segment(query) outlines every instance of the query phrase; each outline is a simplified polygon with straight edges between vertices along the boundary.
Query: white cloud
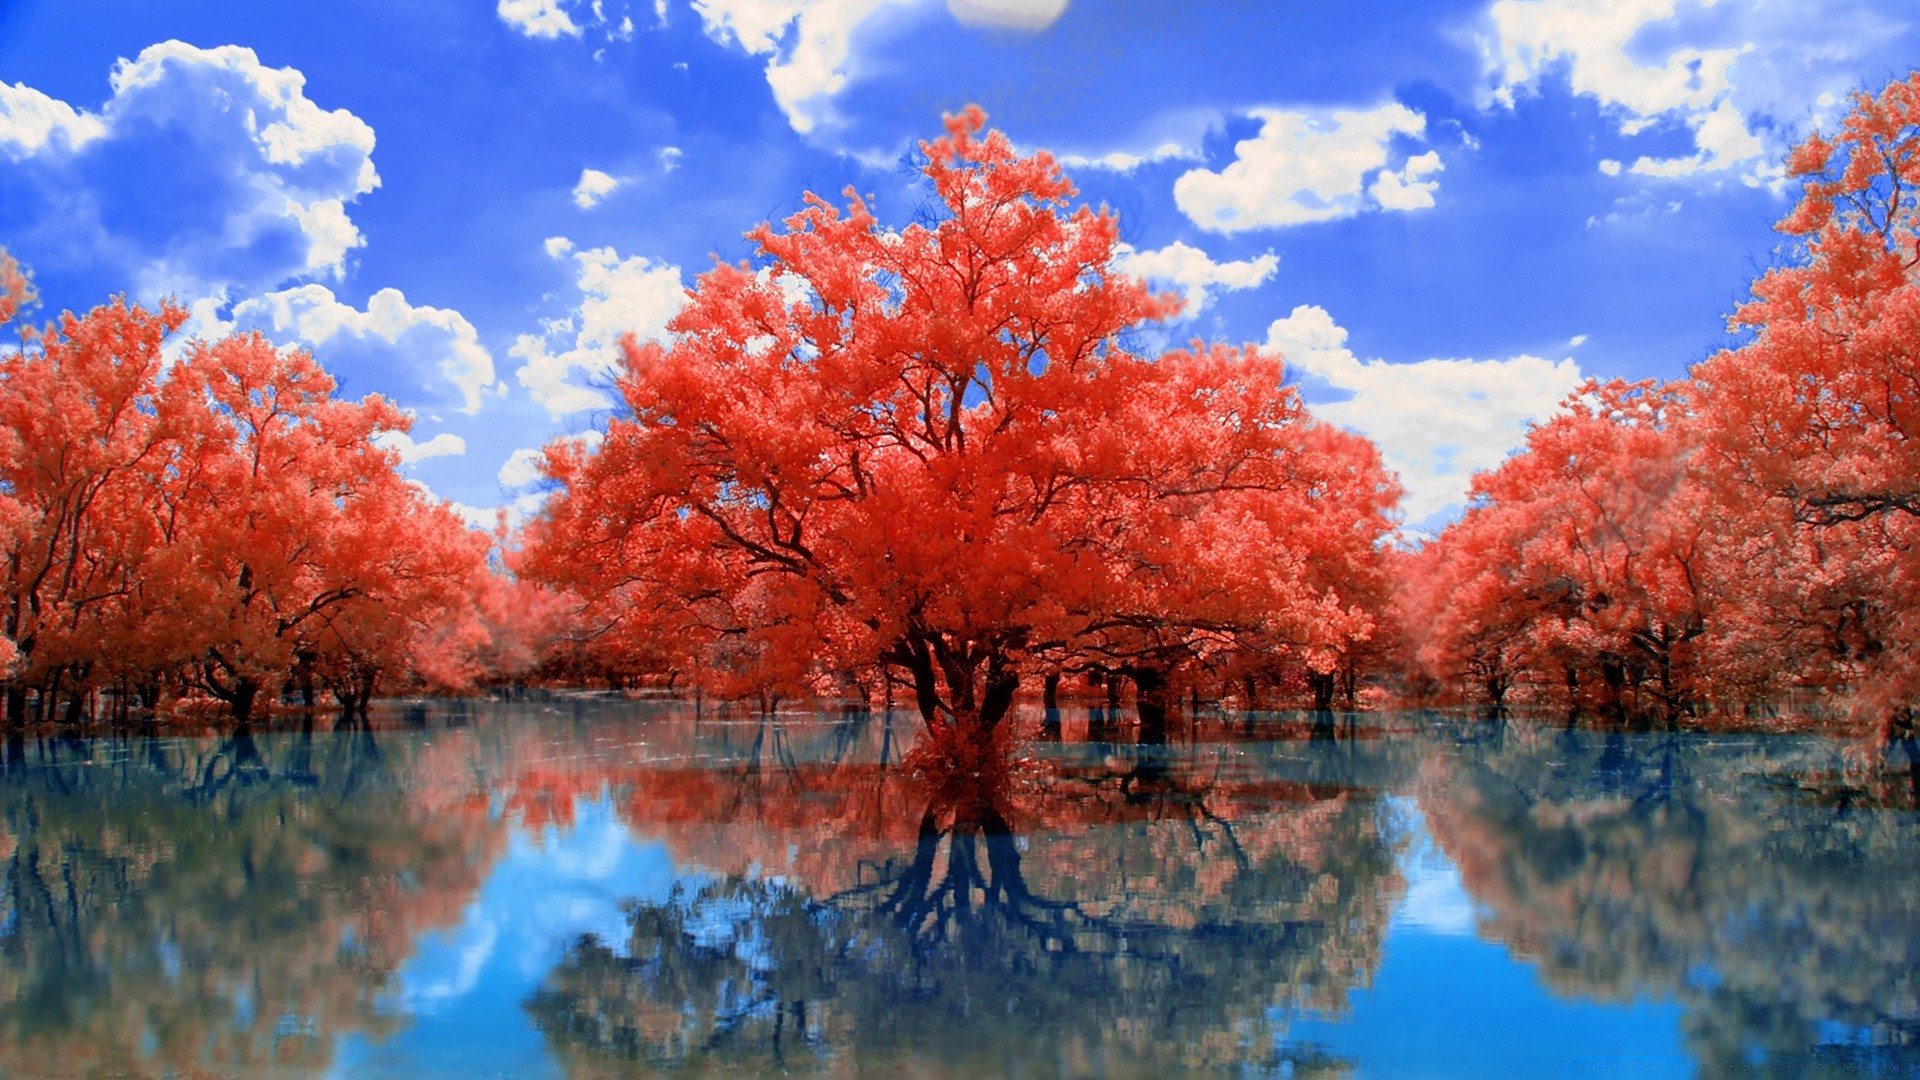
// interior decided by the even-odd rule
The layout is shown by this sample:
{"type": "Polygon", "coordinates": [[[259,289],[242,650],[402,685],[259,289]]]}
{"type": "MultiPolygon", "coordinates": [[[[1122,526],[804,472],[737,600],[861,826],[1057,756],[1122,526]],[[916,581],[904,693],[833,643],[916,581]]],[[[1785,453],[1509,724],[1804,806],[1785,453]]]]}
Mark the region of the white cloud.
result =
{"type": "Polygon", "coordinates": [[[589,168],[584,169],[578,182],[572,190],[572,197],[575,205],[583,209],[589,209],[596,206],[621,185],[620,180],[604,172],[589,168]]]}
{"type": "Polygon", "coordinates": [[[501,19],[526,36],[551,39],[561,36],[580,36],[580,29],[568,13],[562,0],[499,0],[496,10],[501,19]]]}
{"type": "Polygon", "coordinates": [[[571,316],[548,323],[541,334],[521,334],[508,353],[524,361],[515,377],[553,417],[612,406],[612,400],[600,389],[573,381],[575,369],[600,382],[609,382],[620,366],[619,338],[630,332],[641,340],[665,338],[666,325],[685,303],[685,291],[679,267],[636,256],[622,260],[610,246],[576,251],[570,241],[555,237],[546,241],[546,251],[556,257],[572,256],[577,268],[576,285],[583,297],[571,316]]]}
{"type": "Polygon", "coordinates": [[[1367,180],[1373,177],[1375,202],[1387,209],[1406,209],[1381,200],[1381,190],[1404,205],[1421,193],[1429,206],[1435,182],[1417,183],[1415,176],[1438,170],[1438,157],[1428,154],[1402,164],[1408,173],[1395,177],[1389,168],[1394,139],[1424,136],[1425,116],[1396,102],[1369,111],[1337,110],[1325,114],[1272,109],[1251,110],[1248,115],[1262,123],[1258,134],[1235,144],[1235,160],[1219,172],[1196,168],[1179,177],[1173,189],[1178,207],[1201,228],[1224,233],[1329,220],[1363,212],[1367,180]],[[1412,165],[1431,159],[1432,167],[1412,165]]]}
{"type": "Polygon", "coordinates": [[[947,0],[948,10],[957,21],[970,26],[1036,32],[1046,29],[1061,17],[1068,4],[1068,0],[947,0]]]}
{"type": "Polygon", "coordinates": [[[1069,168],[1093,168],[1128,173],[1144,165],[1179,160],[1201,160],[1199,149],[1174,142],[1166,142],[1142,152],[1112,151],[1097,156],[1068,153],[1058,154],[1057,159],[1062,166],[1069,168]]]}
{"type": "Polygon", "coordinates": [[[46,149],[49,143],[59,142],[58,149],[69,152],[106,134],[106,126],[99,117],[83,112],[23,84],[10,85],[0,81],[0,148],[16,161],[46,149]]]}
{"type": "Polygon", "coordinates": [[[1748,184],[1777,184],[1783,176],[1776,163],[1814,101],[1816,123],[1828,119],[1864,70],[1872,70],[1875,55],[1898,43],[1905,27],[1851,0],[1802,0],[1793,4],[1758,0],[1497,0],[1488,10],[1482,50],[1493,101],[1509,105],[1551,73],[1563,73],[1572,92],[1593,97],[1613,115],[1621,135],[1633,137],[1662,122],[1683,126],[1693,133],[1694,153],[1666,158],[1641,157],[1631,168],[1637,175],[1670,178],[1719,173],[1737,176],[1748,184]]]}
{"type": "MultiPolygon", "coordinates": [[[[527,447],[515,450],[498,471],[498,479],[501,485],[510,491],[518,491],[534,485],[541,480],[540,468],[545,452],[544,447],[527,447]]],[[[598,446],[605,438],[601,432],[590,430],[579,435],[566,437],[572,440],[590,446],[598,446]]]]}
{"type": "Polygon", "coordinates": [[[1405,521],[1412,526],[1465,499],[1473,473],[1495,466],[1524,441],[1528,422],[1548,417],[1583,378],[1577,363],[1569,357],[1556,362],[1524,355],[1504,360],[1434,359],[1405,364],[1359,359],[1346,347],[1347,333],[1319,306],[1301,305],[1269,327],[1265,348],[1282,354],[1291,366],[1353,395],[1349,401],[1311,406],[1317,416],[1366,435],[1379,446],[1388,466],[1399,472],[1406,493],[1401,505],[1405,521]]]}
{"type": "Polygon", "coordinates": [[[545,493],[535,492],[518,496],[499,505],[485,507],[449,500],[447,504],[469,527],[490,531],[494,529],[503,512],[509,529],[518,528],[539,511],[547,497],[545,493]]]}
{"type": "Polygon", "coordinates": [[[463,438],[455,434],[444,432],[423,442],[416,442],[407,432],[389,431],[375,436],[373,441],[383,448],[397,451],[403,463],[408,464],[435,457],[464,455],[467,448],[463,438]]]}
{"type": "Polygon", "coordinates": [[[834,118],[830,102],[852,79],[852,38],[857,28],[884,6],[914,4],[918,0],[692,0],[707,35],[720,44],[731,45],[751,55],[767,57],[766,76],[774,97],[795,132],[805,135],[834,118]]]}
{"type": "Polygon", "coordinates": [[[1399,173],[1389,169],[1382,169],[1368,191],[1384,209],[1404,211],[1434,207],[1435,203],[1434,193],[1438,190],[1438,180],[1424,180],[1420,178],[1443,170],[1444,166],[1436,152],[1430,151],[1408,159],[1399,173]]]}
{"type": "MultiPolygon", "coordinates": [[[[1690,119],[1697,151],[1694,155],[1677,158],[1657,159],[1645,156],[1638,158],[1629,169],[1635,174],[1659,177],[1680,177],[1702,172],[1717,172],[1756,162],[1767,151],[1760,139],[1749,131],[1745,122],[1730,100],[1723,99],[1712,111],[1695,113],[1690,119]]],[[[1778,176],[1778,169],[1761,168],[1750,172],[1744,179],[1755,185],[1778,176]]]]}
{"type": "Polygon", "coordinates": [[[0,86],[0,159],[10,160],[18,181],[0,222],[16,252],[32,260],[39,251],[57,252],[54,262],[102,264],[141,297],[224,295],[273,287],[289,280],[341,275],[349,252],[364,242],[345,207],[380,183],[371,159],[375,138],[370,126],[346,110],[325,110],[305,96],[305,78],[297,69],[264,67],[252,50],[232,45],[208,50],[171,40],[145,48],[134,60],[121,60],[110,76],[111,96],[95,114],[24,86],[0,86]],[[191,178],[193,200],[151,214],[152,193],[180,177],[191,178]]]}
{"type": "Polygon", "coordinates": [[[309,284],[248,299],[233,306],[229,322],[222,323],[213,315],[218,303],[202,301],[191,309],[199,323],[189,331],[215,335],[233,330],[259,329],[281,344],[300,343],[312,349],[329,370],[357,383],[362,377],[404,404],[422,394],[429,400],[446,397],[449,386],[458,396],[463,412],[475,413],[496,382],[493,359],[471,323],[457,311],[410,304],[400,290],[388,288],[372,294],[364,311],[342,302],[325,285],[309,284]]]}
{"type": "Polygon", "coordinates": [[[1177,241],[1160,249],[1140,252],[1124,244],[1116,250],[1116,266],[1123,272],[1146,278],[1153,282],[1174,285],[1186,296],[1186,305],[1181,316],[1188,318],[1198,315],[1206,306],[1210,288],[1241,290],[1255,287],[1272,277],[1278,266],[1278,257],[1270,251],[1251,260],[1216,262],[1204,251],[1177,241]]]}
{"type": "MultiPolygon", "coordinates": [[[[607,42],[631,40],[635,32],[634,20],[623,10],[617,15],[609,13],[608,6],[626,7],[624,3],[614,3],[610,0],[497,0],[496,13],[510,28],[527,37],[551,41],[564,37],[581,39],[590,28],[607,42]]],[[[660,26],[666,25],[665,0],[656,0],[654,8],[660,26]]],[[[603,58],[601,50],[593,54],[596,60],[603,58]]]]}
{"type": "Polygon", "coordinates": [[[516,449],[498,471],[498,481],[507,489],[519,489],[532,485],[540,479],[540,465],[544,458],[544,449],[539,447],[516,449]]]}
{"type": "Polygon", "coordinates": [[[673,146],[664,146],[656,153],[663,172],[673,172],[678,168],[684,155],[680,148],[673,146]]]}
{"type": "Polygon", "coordinates": [[[1641,63],[1628,46],[1645,25],[1674,18],[1682,0],[1498,0],[1487,10],[1492,36],[1483,45],[1484,58],[1494,77],[1495,94],[1505,101],[1552,65],[1564,63],[1573,92],[1591,95],[1643,118],[1683,108],[1705,108],[1728,88],[1728,72],[1740,50],[1736,48],[1705,49],[1679,46],[1651,63],[1641,63]]]}
{"type": "Polygon", "coordinates": [[[776,51],[788,28],[808,5],[807,0],[692,0],[692,6],[701,19],[705,33],[718,43],[735,45],[751,55],[767,55],[776,51]]]}

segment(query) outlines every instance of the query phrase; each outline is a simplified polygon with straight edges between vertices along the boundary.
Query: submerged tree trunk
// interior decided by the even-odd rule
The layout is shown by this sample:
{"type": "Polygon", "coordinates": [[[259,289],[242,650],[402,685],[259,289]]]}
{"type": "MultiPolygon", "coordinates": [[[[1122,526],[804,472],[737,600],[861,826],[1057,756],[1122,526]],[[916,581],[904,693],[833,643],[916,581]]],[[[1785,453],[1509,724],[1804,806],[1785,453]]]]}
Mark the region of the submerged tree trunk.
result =
{"type": "Polygon", "coordinates": [[[1154,667],[1127,668],[1126,674],[1134,682],[1136,689],[1136,711],[1140,724],[1140,742],[1165,743],[1169,708],[1166,672],[1154,667]]]}
{"type": "Polygon", "coordinates": [[[935,738],[931,748],[951,765],[969,769],[983,761],[979,756],[997,745],[1000,726],[1011,712],[1019,684],[1018,671],[1013,659],[1002,643],[976,640],[953,643],[935,633],[911,634],[894,649],[889,660],[907,668],[912,677],[916,702],[928,731],[935,738]]]}
{"type": "Polygon", "coordinates": [[[1307,678],[1313,697],[1313,707],[1316,712],[1330,712],[1337,690],[1337,676],[1334,672],[1322,673],[1309,669],[1307,678]]]}
{"type": "Polygon", "coordinates": [[[233,718],[243,725],[252,719],[256,700],[260,687],[259,683],[251,677],[242,676],[236,678],[231,688],[230,711],[233,718]]]}

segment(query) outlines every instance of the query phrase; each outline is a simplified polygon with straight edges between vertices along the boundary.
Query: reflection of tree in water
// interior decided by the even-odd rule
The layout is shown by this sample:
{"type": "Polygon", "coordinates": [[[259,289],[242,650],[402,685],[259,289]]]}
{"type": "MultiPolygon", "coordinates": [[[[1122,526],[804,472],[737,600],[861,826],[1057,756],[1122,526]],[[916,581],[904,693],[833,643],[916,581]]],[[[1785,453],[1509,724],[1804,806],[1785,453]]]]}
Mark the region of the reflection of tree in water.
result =
{"type": "Polygon", "coordinates": [[[1289,1066],[1295,1076],[1345,1072],[1347,1064],[1284,1040],[1285,1021],[1302,1008],[1335,1011],[1371,976],[1397,890],[1394,837],[1382,834],[1377,802],[1332,785],[1285,784],[1123,762],[1039,784],[914,783],[887,769],[813,767],[742,779],[763,839],[744,850],[696,819],[742,811],[741,791],[681,790],[679,777],[636,778],[625,813],[634,829],[664,836],[680,857],[721,875],[633,911],[628,942],[579,941],[528,1007],[576,1076],[618,1072],[637,1064],[750,1075],[776,1070],[835,1073],[908,1066],[953,1075],[1160,1075],[1194,1069],[1289,1066]]]}
{"type": "Polygon", "coordinates": [[[339,732],[252,736],[245,731],[220,740],[141,738],[13,743],[0,790],[0,1075],[306,1075],[324,1072],[339,1032],[382,1034],[396,1022],[375,1003],[421,930],[454,923],[504,844],[502,826],[461,791],[462,778],[406,742],[387,743],[363,727],[339,732]]]}
{"type": "Polygon", "coordinates": [[[1503,739],[1430,761],[1420,800],[1436,839],[1459,867],[1468,890],[1492,912],[1484,930],[1539,967],[1549,984],[1562,992],[1617,1001],[1644,994],[1675,995],[1685,1008],[1685,1037],[1707,1075],[1912,1075],[1920,1072],[1920,823],[1910,811],[1820,804],[1780,778],[1805,775],[1832,762],[1812,744],[1760,739],[1711,743],[1701,737],[1547,734],[1514,727],[1503,739]]]}

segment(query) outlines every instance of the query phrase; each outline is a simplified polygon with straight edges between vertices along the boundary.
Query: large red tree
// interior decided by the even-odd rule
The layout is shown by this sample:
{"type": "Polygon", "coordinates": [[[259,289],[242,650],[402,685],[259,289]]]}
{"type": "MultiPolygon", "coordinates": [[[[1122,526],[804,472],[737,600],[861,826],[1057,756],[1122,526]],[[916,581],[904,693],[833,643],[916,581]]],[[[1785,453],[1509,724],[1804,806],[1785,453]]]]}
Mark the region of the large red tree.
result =
{"type": "MultiPolygon", "coordinates": [[[[1359,530],[1364,548],[1379,540],[1392,488],[1374,456],[1362,482],[1323,459],[1322,444],[1276,359],[1203,348],[1149,359],[1127,347],[1129,331],[1176,308],[1114,267],[1117,221],[1110,212],[1069,208],[1074,191],[1048,154],[1018,155],[977,109],[949,119],[947,136],[923,147],[936,202],[925,223],[891,230],[854,194],[843,209],[815,196],[782,224],[753,230],[761,263],[719,266],[701,277],[666,344],[629,344],[620,390],[631,415],[612,421],[598,449],[565,442],[548,452],[548,471],[562,488],[530,530],[523,570],[575,593],[606,634],[637,625],[763,690],[881,665],[906,671],[925,722],[959,746],[991,740],[1037,650],[1072,651],[1120,616],[1173,624],[1191,615],[1137,598],[1138,564],[1194,514],[1233,514],[1219,499],[1274,492],[1295,501],[1292,530],[1359,530]],[[1351,495],[1366,511],[1315,513],[1351,495]]],[[[1287,553],[1255,544],[1241,552],[1252,565],[1287,553]]],[[[1215,582],[1199,607],[1213,611],[1227,582],[1215,582]]]]}

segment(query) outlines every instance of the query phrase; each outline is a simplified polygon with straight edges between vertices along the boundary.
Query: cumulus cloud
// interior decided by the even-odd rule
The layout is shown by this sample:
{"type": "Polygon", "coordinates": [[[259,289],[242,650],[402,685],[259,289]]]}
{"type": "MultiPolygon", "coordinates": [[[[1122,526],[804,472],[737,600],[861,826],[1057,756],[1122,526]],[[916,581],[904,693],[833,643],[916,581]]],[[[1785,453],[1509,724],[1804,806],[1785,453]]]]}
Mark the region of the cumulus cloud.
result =
{"type": "Polygon", "coordinates": [[[499,17],[511,27],[530,37],[551,39],[561,36],[580,36],[580,28],[571,18],[562,0],[499,0],[496,10],[499,17]]]}
{"type": "Polygon", "coordinates": [[[788,29],[808,5],[807,0],[692,0],[692,6],[701,19],[705,33],[716,42],[733,45],[752,55],[775,54],[788,29]]]}
{"type": "Polygon", "coordinates": [[[1036,32],[1046,29],[1059,19],[1066,9],[1068,0],[946,0],[949,11],[957,21],[970,26],[1036,32]]]}
{"type": "Polygon", "coordinates": [[[914,4],[917,0],[692,0],[707,36],[724,45],[731,45],[753,56],[767,56],[766,77],[775,99],[795,132],[805,135],[833,119],[831,100],[847,86],[853,75],[852,39],[856,28],[885,6],[914,4]]]}
{"type": "Polygon", "coordinates": [[[1430,206],[1438,182],[1417,179],[1440,169],[1438,157],[1430,152],[1404,162],[1398,172],[1390,167],[1396,140],[1424,137],[1425,116],[1396,102],[1373,109],[1312,113],[1273,109],[1251,110],[1248,115],[1262,123],[1258,134],[1235,144],[1235,160],[1218,172],[1199,167],[1182,175],[1173,186],[1177,206],[1201,228],[1224,233],[1329,220],[1358,214],[1369,207],[1365,195],[1371,193],[1377,207],[1402,210],[1430,206]]]}
{"type": "Polygon", "coordinates": [[[111,95],[97,113],[59,101],[27,86],[0,84],[0,175],[11,195],[0,208],[0,229],[16,252],[38,265],[99,268],[148,299],[167,294],[194,297],[268,288],[292,279],[340,276],[348,253],[364,241],[345,208],[380,183],[371,159],[375,132],[348,110],[325,110],[305,96],[305,78],[297,69],[264,67],[251,49],[231,45],[208,50],[170,40],[148,47],[110,73],[111,95]]]}
{"type": "Polygon", "coordinates": [[[1434,193],[1438,190],[1438,181],[1421,178],[1443,170],[1444,166],[1436,152],[1429,151],[1408,159],[1399,173],[1389,169],[1382,169],[1367,190],[1384,209],[1397,210],[1413,210],[1433,207],[1435,203],[1434,193]]]}
{"type": "Polygon", "coordinates": [[[1613,113],[1620,133],[1632,137],[1662,122],[1690,130],[1694,152],[1672,157],[1641,157],[1629,170],[1641,176],[1674,178],[1716,173],[1736,176],[1752,186],[1780,180],[1778,165],[1790,128],[1805,117],[1805,102],[1818,101],[1822,113],[1841,101],[1866,59],[1898,40],[1902,27],[1853,0],[1811,0],[1790,5],[1752,0],[1497,0],[1488,10],[1481,48],[1492,102],[1509,105],[1549,76],[1563,73],[1572,92],[1593,97],[1613,113]]]}
{"type": "Polygon", "coordinates": [[[572,190],[572,197],[575,205],[583,209],[594,208],[620,185],[620,180],[604,172],[589,168],[584,169],[578,182],[572,190]]]}
{"type": "MultiPolygon", "coordinates": [[[[544,447],[527,447],[514,450],[498,472],[498,479],[503,488],[516,492],[533,486],[541,481],[540,464],[544,457],[544,447]]],[[[588,446],[596,446],[603,441],[603,434],[597,431],[589,431],[568,438],[588,446]]]]}
{"type": "Polygon", "coordinates": [[[1238,290],[1253,288],[1271,278],[1277,269],[1278,257],[1270,252],[1248,260],[1216,262],[1204,251],[1177,241],[1157,250],[1139,251],[1122,244],[1115,254],[1118,268],[1124,272],[1146,278],[1153,284],[1172,284],[1185,296],[1186,304],[1181,316],[1188,318],[1198,315],[1206,306],[1211,288],[1238,290]]]}
{"type": "MultiPolygon", "coordinates": [[[[590,28],[607,41],[630,39],[635,32],[635,23],[621,4],[617,15],[608,11],[609,0],[498,0],[495,13],[508,27],[529,38],[551,40],[565,37],[581,39],[590,28]]],[[[667,22],[665,0],[655,0],[653,8],[658,26],[665,26],[667,22]]]]}
{"type": "Polygon", "coordinates": [[[575,381],[575,372],[603,383],[611,380],[619,367],[619,339],[628,332],[643,340],[664,338],[667,324],[685,303],[685,287],[678,267],[636,256],[623,259],[610,247],[577,250],[563,238],[551,238],[544,246],[551,257],[573,259],[581,301],[568,317],[549,322],[541,334],[521,334],[508,352],[523,361],[515,377],[553,417],[612,406],[613,402],[603,390],[575,381]]]}
{"type": "Polygon", "coordinates": [[[9,158],[16,161],[48,150],[51,143],[54,150],[70,152],[106,134],[106,126],[99,117],[86,113],[22,84],[10,85],[0,81],[0,150],[4,150],[9,158]]]}
{"type": "Polygon", "coordinates": [[[480,506],[451,500],[447,502],[448,507],[471,528],[492,531],[503,517],[509,530],[518,528],[539,512],[546,499],[545,493],[531,492],[516,497],[495,506],[480,506]]]}
{"type": "Polygon", "coordinates": [[[453,433],[441,433],[423,442],[416,442],[408,432],[388,431],[375,436],[373,441],[379,446],[398,452],[403,465],[435,457],[463,455],[467,448],[463,438],[453,433]]]}
{"type": "Polygon", "coordinates": [[[457,399],[462,412],[477,413],[488,394],[498,391],[492,354],[479,340],[475,327],[457,311],[409,303],[399,289],[386,288],[371,295],[364,311],[337,299],[328,287],[312,283],[234,303],[226,320],[217,317],[218,301],[202,300],[191,307],[195,320],[184,329],[190,334],[211,337],[234,331],[259,330],[278,344],[307,346],[350,392],[379,391],[404,404],[429,403],[457,399]]]}
{"type": "Polygon", "coordinates": [[[534,485],[540,478],[540,466],[544,453],[542,447],[529,447],[515,450],[498,471],[498,479],[502,486],[509,489],[519,489],[534,485]]]}
{"type": "Polygon", "coordinates": [[[1379,446],[1387,465],[1399,473],[1406,492],[1401,505],[1405,521],[1413,526],[1464,500],[1474,473],[1498,465],[1510,451],[1523,443],[1529,422],[1549,416],[1584,377],[1572,358],[1556,361],[1525,355],[1502,360],[1436,359],[1404,364],[1359,359],[1346,347],[1348,333],[1321,307],[1303,304],[1269,326],[1265,349],[1279,352],[1291,366],[1353,396],[1347,401],[1311,406],[1315,415],[1368,436],[1379,446]]]}

